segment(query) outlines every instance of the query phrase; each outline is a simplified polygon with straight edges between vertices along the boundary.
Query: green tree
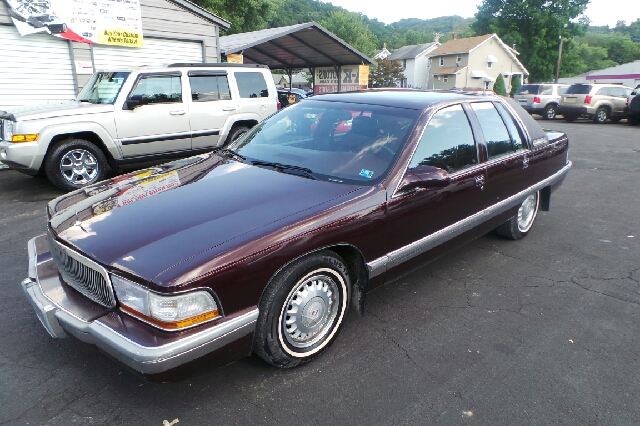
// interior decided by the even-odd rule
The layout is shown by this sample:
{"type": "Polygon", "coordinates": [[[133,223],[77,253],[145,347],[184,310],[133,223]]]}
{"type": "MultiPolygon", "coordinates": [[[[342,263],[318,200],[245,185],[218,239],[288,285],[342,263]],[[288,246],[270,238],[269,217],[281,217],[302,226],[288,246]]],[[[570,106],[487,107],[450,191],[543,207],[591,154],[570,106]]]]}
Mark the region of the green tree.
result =
{"type": "Polygon", "coordinates": [[[618,64],[608,58],[607,48],[591,46],[585,43],[578,43],[574,41],[569,41],[564,45],[560,77],[568,77],[584,73],[593,70],[611,67],[618,64]]]}
{"type": "Polygon", "coordinates": [[[496,94],[502,96],[506,96],[506,89],[504,79],[502,75],[503,74],[499,74],[494,85],[493,90],[496,94]]]}
{"type": "Polygon", "coordinates": [[[370,70],[369,79],[369,87],[375,88],[388,87],[393,87],[404,78],[403,69],[401,65],[395,62],[393,62],[387,59],[383,59],[378,61],[377,65],[370,70]]]}
{"type": "Polygon", "coordinates": [[[513,97],[516,92],[521,86],[521,76],[517,74],[512,77],[512,80],[510,94],[513,97]]]}
{"type": "Polygon", "coordinates": [[[558,56],[559,36],[568,39],[584,33],[585,29],[584,25],[572,21],[581,16],[590,0],[520,0],[516,1],[494,0],[483,0],[476,14],[476,21],[471,26],[477,35],[496,33],[506,44],[511,45],[515,44],[517,49],[521,54],[520,59],[530,72],[530,81],[537,81],[551,80],[554,75],[558,56]]]}
{"type": "Polygon", "coordinates": [[[269,18],[273,15],[280,0],[192,0],[198,5],[225,19],[232,24],[230,29],[226,34],[231,34],[254,31],[267,28],[269,18]]]}
{"type": "Polygon", "coordinates": [[[366,55],[372,55],[376,50],[379,43],[377,39],[370,30],[361,14],[343,11],[333,11],[329,18],[320,22],[320,24],[351,45],[366,55]]]}

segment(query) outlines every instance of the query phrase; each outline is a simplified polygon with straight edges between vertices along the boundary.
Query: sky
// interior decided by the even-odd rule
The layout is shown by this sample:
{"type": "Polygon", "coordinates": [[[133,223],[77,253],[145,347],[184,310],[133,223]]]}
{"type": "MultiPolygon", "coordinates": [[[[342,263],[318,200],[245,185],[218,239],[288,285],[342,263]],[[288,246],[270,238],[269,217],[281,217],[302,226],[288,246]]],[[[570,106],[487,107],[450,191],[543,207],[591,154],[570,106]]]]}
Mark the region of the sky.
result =
{"type": "MultiPolygon", "coordinates": [[[[407,0],[395,0],[391,2],[387,0],[370,0],[364,1],[342,0],[322,0],[344,8],[350,11],[362,13],[370,18],[375,18],[382,22],[389,24],[407,18],[429,19],[444,16],[458,15],[466,18],[471,17],[477,12],[477,6],[481,4],[482,0],[425,1],[407,0]]],[[[612,29],[619,20],[624,20],[628,24],[640,18],[640,0],[591,0],[585,13],[591,20],[591,25],[598,26],[609,25],[612,29]]]]}

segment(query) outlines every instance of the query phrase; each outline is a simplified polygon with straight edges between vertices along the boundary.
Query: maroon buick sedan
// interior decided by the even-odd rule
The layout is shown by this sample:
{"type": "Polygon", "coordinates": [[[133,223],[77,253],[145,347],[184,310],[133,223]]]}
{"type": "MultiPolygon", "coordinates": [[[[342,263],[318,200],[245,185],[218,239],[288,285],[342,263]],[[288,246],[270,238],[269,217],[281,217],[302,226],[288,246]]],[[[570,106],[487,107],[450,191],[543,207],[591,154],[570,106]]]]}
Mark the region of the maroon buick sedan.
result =
{"type": "Polygon", "coordinates": [[[337,337],[349,311],[363,314],[368,291],[456,246],[491,231],[516,241],[529,233],[539,211],[549,211],[551,193],[561,184],[571,165],[568,156],[568,138],[562,133],[542,130],[525,111],[508,99],[468,93],[388,90],[322,95],[295,104],[267,119],[229,147],[122,176],[59,197],[48,205],[48,232],[29,241],[29,277],[21,283],[45,329],[55,338],[70,335],[95,345],[145,375],[160,373],[201,358],[226,362],[254,353],[277,367],[292,367],[308,362],[328,348],[337,337]]]}

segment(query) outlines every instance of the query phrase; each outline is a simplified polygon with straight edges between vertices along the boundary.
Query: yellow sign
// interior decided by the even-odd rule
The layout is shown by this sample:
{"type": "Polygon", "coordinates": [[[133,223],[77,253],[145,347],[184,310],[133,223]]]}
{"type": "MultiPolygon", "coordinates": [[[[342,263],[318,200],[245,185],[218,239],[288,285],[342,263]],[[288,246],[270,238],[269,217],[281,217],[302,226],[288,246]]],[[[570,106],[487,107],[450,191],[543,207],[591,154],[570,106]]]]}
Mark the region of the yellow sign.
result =
{"type": "Polygon", "coordinates": [[[368,86],[369,74],[369,65],[360,65],[359,68],[359,84],[361,85],[368,86]]]}
{"type": "Polygon", "coordinates": [[[143,47],[143,40],[142,33],[140,32],[123,29],[106,29],[98,35],[98,44],[114,45],[130,47],[143,47]]]}
{"type": "Polygon", "coordinates": [[[243,64],[243,55],[241,54],[228,54],[227,57],[227,61],[228,63],[243,64]]]}

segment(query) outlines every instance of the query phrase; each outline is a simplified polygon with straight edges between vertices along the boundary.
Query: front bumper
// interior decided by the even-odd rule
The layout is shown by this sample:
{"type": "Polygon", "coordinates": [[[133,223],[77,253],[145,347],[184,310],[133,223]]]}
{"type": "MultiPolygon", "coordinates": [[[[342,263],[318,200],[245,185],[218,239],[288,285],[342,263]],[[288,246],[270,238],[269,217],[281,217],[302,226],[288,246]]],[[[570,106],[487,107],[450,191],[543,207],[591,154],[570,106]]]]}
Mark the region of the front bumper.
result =
{"type": "Polygon", "coordinates": [[[61,281],[48,249],[47,236],[42,234],[28,242],[29,263],[29,277],[21,282],[22,287],[43,326],[52,337],[61,338],[71,335],[83,341],[97,346],[112,356],[135,370],[145,374],[161,373],[217,351],[226,361],[228,345],[234,344],[234,350],[246,356],[250,354],[252,337],[258,315],[258,308],[245,310],[204,325],[180,332],[164,332],[116,310],[108,310],[92,302],[61,281]],[[242,349],[237,348],[239,341],[242,349]]]}
{"type": "Polygon", "coordinates": [[[11,168],[18,171],[29,174],[34,175],[38,172],[43,159],[38,154],[38,143],[36,142],[15,143],[4,141],[0,141],[0,160],[11,168]]]}

